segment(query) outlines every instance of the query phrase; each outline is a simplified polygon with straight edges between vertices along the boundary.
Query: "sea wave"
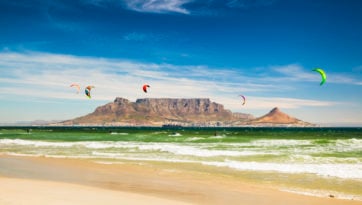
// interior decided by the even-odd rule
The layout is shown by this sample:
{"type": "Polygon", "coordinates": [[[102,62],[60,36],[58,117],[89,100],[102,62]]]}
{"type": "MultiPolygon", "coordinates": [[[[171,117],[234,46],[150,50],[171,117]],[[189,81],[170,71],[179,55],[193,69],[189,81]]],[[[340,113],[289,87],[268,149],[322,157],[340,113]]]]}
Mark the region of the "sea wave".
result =
{"type": "Polygon", "coordinates": [[[202,162],[202,164],[221,167],[227,167],[239,170],[248,171],[270,171],[295,174],[296,173],[305,173],[316,174],[320,176],[327,177],[335,177],[347,179],[355,179],[362,180],[362,164],[308,164],[302,163],[298,164],[294,163],[276,163],[254,162],[242,162],[236,161],[226,160],[223,162],[202,162]]]}
{"type": "Polygon", "coordinates": [[[97,159],[97,157],[96,156],[92,156],[76,155],[62,155],[56,154],[58,155],[42,154],[27,154],[21,153],[9,152],[5,152],[1,153],[0,151],[0,154],[3,154],[11,156],[31,157],[41,157],[52,158],[67,159],[65,158],[74,159],[97,159]]]}
{"type": "Polygon", "coordinates": [[[185,139],[185,141],[189,142],[190,141],[196,141],[206,139],[202,137],[193,137],[185,139]]]}
{"type": "MultiPolygon", "coordinates": [[[[143,151],[155,152],[165,152],[170,153],[176,155],[184,155],[202,157],[230,156],[245,156],[258,155],[271,154],[267,152],[251,151],[246,150],[244,151],[226,150],[222,150],[210,149],[210,144],[186,144],[164,143],[155,143],[133,142],[119,142],[107,141],[99,142],[95,141],[73,142],[58,142],[42,141],[34,140],[12,139],[1,139],[0,144],[9,145],[31,146],[38,147],[63,147],[82,147],[90,149],[108,149],[112,148],[129,149],[135,149],[143,151]]],[[[133,151],[129,150],[131,152],[133,151]]]]}
{"type": "Polygon", "coordinates": [[[293,148],[303,146],[303,147],[310,146],[314,146],[312,140],[296,140],[272,139],[268,140],[266,139],[263,139],[259,140],[253,140],[249,142],[231,142],[233,143],[227,142],[218,142],[218,144],[222,143],[222,144],[230,147],[241,148],[253,148],[251,147],[258,148],[263,148],[268,149],[273,148],[271,149],[280,148],[293,148]]]}
{"type": "Polygon", "coordinates": [[[124,147],[132,147],[141,150],[158,151],[171,153],[177,155],[185,155],[201,157],[205,157],[226,156],[244,156],[248,155],[265,154],[263,153],[247,151],[240,151],[218,150],[212,150],[205,148],[200,148],[196,146],[188,145],[179,145],[167,143],[150,143],[148,144],[132,144],[124,145],[124,147]]]}
{"type": "Polygon", "coordinates": [[[221,139],[225,138],[225,136],[215,135],[217,136],[212,136],[208,138],[210,139],[221,139]]]}
{"type": "Polygon", "coordinates": [[[112,135],[129,135],[129,133],[122,133],[114,132],[109,133],[112,135]]]}
{"type": "Polygon", "coordinates": [[[335,149],[331,151],[345,152],[347,151],[358,150],[362,150],[362,139],[357,139],[353,138],[351,139],[339,139],[335,141],[335,146],[332,146],[332,148],[334,147],[335,149]]]}
{"type": "Polygon", "coordinates": [[[310,140],[299,140],[281,139],[276,139],[268,140],[264,139],[266,140],[256,140],[252,141],[249,143],[242,143],[249,146],[264,147],[273,147],[290,146],[299,146],[312,145],[312,141],[310,140]]]}
{"type": "MultiPolygon", "coordinates": [[[[312,140],[276,140],[271,140],[269,145],[266,140],[257,140],[249,142],[236,143],[205,143],[189,142],[173,143],[121,141],[84,141],[70,142],[15,139],[0,139],[0,143],[1,151],[22,154],[49,155],[53,156],[60,155],[90,158],[95,157],[115,158],[115,159],[127,157],[142,157],[152,160],[157,161],[161,156],[171,160],[200,160],[200,163],[205,163],[209,165],[233,168],[240,170],[271,171],[297,173],[312,173],[324,176],[328,176],[346,178],[362,178],[362,156],[358,154],[361,149],[360,144],[362,140],[356,139],[351,139],[331,140],[330,142],[321,144],[311,144],[312,140]],[[274,143],[275,147],[269,146],[274,143]]],[[[188,138],[196,141],[198,138],[188,138]]]]}
{"type": "Polygon", "coordinates": [[[56,142],[46,141],[32,140],[14,139],[0,139],[0,144],[5,145],[17,145],[26,146],[45,147],[69,147],[74,146],[75,143],[73,142],[56,142]]]}
{"type": "Polygon", "coordinates": [[[309,163],[313,164],[316,163],[339,164],[342,163],[354,164],[352,163],[362,163],[361,158],[355,157],[323,157],[313,156],[306,154],[290,154],[288,157],[288,161],[298,163],[298,162],[309,163]]]}
{"type": "Polygon", "coordinates": [[[181,136],[183,136],[179,133],[174,133],[167,136],[175,137],[181,136]]]}
{"type": "MultiPolygon", "coordinates": [[[[110,159],[119,159],[123,160],[142,161],[147,161],[164,162],[183,163],[201,163],[201,161],[193,160],[178,159],[174,159],[159,157],[159,156],[156,158],[140,157],[134,156],[128,156],[123,154],[117,153],[111,153],[97,152],[93,152],[94,155],[100,157],[104,157],[110,159]]],[[[119,162],[114,162],[117,163],[119,162]]]]}

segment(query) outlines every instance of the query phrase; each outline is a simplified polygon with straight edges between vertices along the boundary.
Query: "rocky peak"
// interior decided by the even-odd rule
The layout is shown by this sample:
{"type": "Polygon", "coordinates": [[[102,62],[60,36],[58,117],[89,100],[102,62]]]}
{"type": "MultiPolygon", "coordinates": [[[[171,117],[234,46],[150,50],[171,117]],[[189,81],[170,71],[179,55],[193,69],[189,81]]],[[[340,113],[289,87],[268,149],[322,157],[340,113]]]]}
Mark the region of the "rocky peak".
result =
{"type": "Polygon", "coordinates": [[[301,122],[301,121],[284,113],[277,107],[275,107],[267,114],[259,118],[255,119],[254,123],[255,122],[262,123],[271,123],[288,124],[297,123],[301,122]]]}
{"type": "Polygon", "coordinates": [[[273,108],[269,113],[270,114],[276,114],[281,113],[280,109],[277,107],[273,108]]]}
{"type": "Polygon", "coordinates": [[[129,104],[129,100],[124,98],[118,97],[114,100],[114,103],[120,105],[125,104],[129,104]]]}

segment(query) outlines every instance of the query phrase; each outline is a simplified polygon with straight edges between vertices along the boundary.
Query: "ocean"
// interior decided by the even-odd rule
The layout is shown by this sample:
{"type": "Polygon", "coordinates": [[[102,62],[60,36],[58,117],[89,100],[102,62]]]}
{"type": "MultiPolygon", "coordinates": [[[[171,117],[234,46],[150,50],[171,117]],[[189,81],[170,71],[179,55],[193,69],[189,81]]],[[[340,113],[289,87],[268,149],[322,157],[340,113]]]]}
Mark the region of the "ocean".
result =
{"type": "Polygon", "coordinates": [[[108,164],[127,163],[151,163],[174,168],[179,170],[186,169],[193,169],[201,171],[226,175],[240,179],[272,186],[284,191],[293,192],[301,194],[325,197],[332,197],[362,201],[362,128],[254,128],[250,127],[242,128],[183,128],[127,127],[1,127],[0,132],[0,154],[20,156],[39,156],[53,158],[75,158],[91,160],[96,163],[108,164]]]}

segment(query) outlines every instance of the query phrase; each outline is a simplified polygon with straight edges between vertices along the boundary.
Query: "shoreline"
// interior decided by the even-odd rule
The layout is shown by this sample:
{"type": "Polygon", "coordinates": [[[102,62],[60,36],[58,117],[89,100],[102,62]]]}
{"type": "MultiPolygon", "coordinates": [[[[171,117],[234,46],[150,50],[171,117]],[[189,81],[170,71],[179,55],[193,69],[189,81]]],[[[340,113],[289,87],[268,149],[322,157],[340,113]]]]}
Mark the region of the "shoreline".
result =
{"type": "Polygon", "coordinates": [[[104,125],[100,124],[87,124],[65,125],[29,125],[30,127],[34,126],[35,127],[39,126],[40,127],[68,127],[73,128],[71,127],[80,128],[84,127],[97,128],[154,128],[171,129],[194,128],[221,128],[219,129],[228,128],[318,128],[322,126],[315,124],[310,125],[298,124],[276,123],[244,123],[246,124],[234,125],[225,125],[221,126],[215,125],[173,125],[169,126],[168,124],[161,124],[157,125],[149,124],[134,125],[130,124],[108,124],[104,125]]]}
{"type": "MultiPolygon", "coordinates": [[[[339,199],[335,198],[308,196],[281,191],[271,186],[257,184],[230,177],[226,175],[206,172],[200,172],[172,167],[163,166],[141,163],[101,164],[82,159],[64,159],[40,157],[32,157],[0,155],[0,181],[8,180],[12,183],[24,183],[37,188],[45,181],[56,187],[61,183],[65,191],[67,186],[84,186],[96,189],[101,189],[106,191],[112,191],[112,193],[100,193],[105,195],[109,194],[117,196],[118,191],[123,197],[122,192],[131,193],[163,199],[192,204],[313,204],[361,204],[361,201],[339,199]]],[[[1,190],[5,190],[1,196],[8,197],[17,204],[15,197],[11,198],[5,183],[0,183],[1,190]]],[[[83,197],[87,197],[86,193],[78,193],[83,197]]],[[[97,193],[99,196],[98,191],[94,190],[89,193],[97,193]]],[[[142,196],[139,203],[142,204],[142,196]]]]}

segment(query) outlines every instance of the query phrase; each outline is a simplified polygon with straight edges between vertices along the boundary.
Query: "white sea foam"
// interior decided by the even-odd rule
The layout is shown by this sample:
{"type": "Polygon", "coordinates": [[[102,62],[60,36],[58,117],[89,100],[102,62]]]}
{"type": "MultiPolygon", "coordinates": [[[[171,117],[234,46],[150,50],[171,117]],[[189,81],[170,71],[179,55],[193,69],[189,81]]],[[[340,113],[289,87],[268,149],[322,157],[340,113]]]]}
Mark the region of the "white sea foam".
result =
{"type": "Polygon", "coordinates": [[[39,154],[27,154],[19,153],[11,152],[7,152],[1,153],[0,151],[0,154],[3,154],[11,156],[15,156],[28,157],[40,157],[45,155],[39,154]]]}
{"type": "Polygon", "coordinates": [[[252,141],[249,143],[240,143],[242,144],[254,146],[261,147],[272,147],[289,146],[295,146],[308,145],[312,145],[312,141],[310,140],[300,140],[278,139],[274,139],[272,140],[256,140],[252,141]]]}
{"type": "MultiPolygon", "coordinates": [[[[277,148],[281,146],[287,150],[300,153],[302,152],[306,153],[315,152],[319,153],[328,150],[330,150],[336,147],[340,152],[342,148],[349,149],[346,151],[357,151],[362,149],[362,140],[354,139],[348,140],[337,140],[336,145],[332,144],[320,146],[318,145],[307,147],[302,146],[305,145],[312,145],[310,140],[256,140],[251,142],[243,143],[200,143],[194,146],[202,147],[206,145],[210,147],[215,146],[223,145],[224,147],[237,148],[241,150],[250,149],[252,148],[262,150],[262,149],[269,150],[273,150],[269,147],[275,147],[279,151],[281,150],[277,148]]],[[[42,141],[38,140],[10,139],[0,139],[0,144],[6,144],[32,146],[47,146],[60,147],[83,146],[96,149],[99,148],[111,148],[134,147],[146,145],[167,145],[167,143],[155,143],[133,142],[125,142],[103,141],[93,141],[71,142],[42,141]]],[[[191,141],[202,139],[205,138],[197,137],[185,139],[191,141]]],[[[215,136],[214,138],[220,138],[224,136],[215,136]]],[[[116,133],[119,134],[125,135],[128,133],[116,133]]],[[[174,143],[173,144],[169,143],[169,145],[178,145],[174,143]]]]}
{"type": "Polygon", "coordinates": [[[76,143],[72,142],[58,142],[42,141],[32,140],[14,139],[0,139],[0,144],[7,145],[19,145],[26,146],[45,147],[70,147],[74,145],[76,143]]]}
{"type": "Polygon", "coordinates": [[[241,151],[219,150],[212,150],[205,148],[200,148],[195,146],[189,145],[179,145],[167,143],[140,143],[118,142],[114,144],[107,144],[109,145],[103,144],[87,144],[86,147],[99,149],[100,148],[108,148],[112,147],[128,149],[136,149],[134,150],[127,150],[124,152],[134,152],[139,153],[139,151],[152,152],[163,152],[172,154],[177,155],[194,156],[199,157],[206,157],[229,156],[242,156],[263,155],[270,154],[270,153],[255,151],[247,151],[249,150],[241,151]]]}
{"type": "Polygon", "coordinates": [[[121,145],[119,146],[117,142],[102,142],[90,141],[87,141],[83,142],[78,142],[75,144],[83,146],[87,148],[94,149],[100,149],[113,148],[117,148],[122,147],[121,145]]]}
{"type": "Polygon", "coordinates": [[[312,163],[324,163],[328,164],[343,163],[353,164],[354,163],[362,163],[361,158],[355,157],[321,157],[313,156],[306,154],[290,154],[288,158],[288,162],[294,162],[299,163],[297,162],[312,163]]]}
{"type": "Polygon", "coordinates": [[[96,141],[70,142],[64,142],[44,141],[34,140],[12,139],[1,139],[0,144],[11,146],[23,146],[46,147],[46,148],[53,147],[67,148],[76,147],[79,149],[82,147],[93,150],[96,149],[121,149],[126,152],[132,152],[138,150],[148,152],[166,152],[171,154],[180,155],[184,155],[200,157],[234,156],[271,155],[269,154],[277,155],[281,153],[279,151],[264,149],[259,150],[254,148],[252,149],[237,148],[228,149],[228,143],[221,149],[217,148],[219,146],[224,144],[220,143],[201,143],[195,144],[193,143],[189,144],[183,143],[179,144],[173,143],[156,143],[134,142],[122,142],[104,141],[100,142],[96,141]]]}
{"type": "Polygon", "coordinates": [[[330,148],[334,148],[333,152],[334,151],[344,152],[351,151],[358,151],[362,150],[362,139],[357,139],[354,138],[350,139],[345,139],[341,140],[341,139],[335,141],[335,145],[330,148]]]}
{"type": "Polygon", "coordinates": [[[150,161],[190,163],[198,163],[211,166],[223,167],[227,167],[243,171],[268,171],[295,174],[303,173],[314,174],[324,177],[336,177],[346,179],[362,180],[362,164],[318,164],[276,163],[254,162],[242,162],[227,160],[223,162],[215,161],[207,162],[200,160],[189,160],[166,157],[167,156],[162,157],[158,155],[145,155],[148,157],[143,157],[126,153],[115,153],[94,151],[89,155],[78,154],[66,155],[40,154],[29,154],[10,152],[6,152],[2,154],[17,156],[43,157],[56,158],[64,158],[87,159],[98,159],[102,158],[123,160],[144,161],[150,161]]]}
{"type": "Polygon", "coordinates": [[[175,133],[168,135],[169,136],[175,137],[182,136],[180,133],[175,133]]]}
{"type": "Polygon", "coordinates": [[[109,158],[119,158],[124,157],[127,155],[120,153],[109,153],[93,151],[92,154],[92,155],[97,156],[109,158]]]}
{"type": "Polygon", "coordinates": [[[263,153],[248,151],[240,151],[218,150],[214,150],[198,148],[199,147],[188,145],[180,145],[165,143],[154,143],[152,144],[148,144],[136,145],[135,147],[141,150],[159,151],[172,153],[176,155],[185,155],[201,157],[206,157],[227,156],[245,156],[254,155],[265,154],[263,153]]]}
{"type": "Polygon", "coordinates": [[[305,173],[316,174],[320,176],[327,177],[335,177],[347,179],[357,179],[362,180],[362,164],[304,164],[306,163],[301,164],[293,163],[294,164],[288,163],[276,163],[254,162],[242,162],[226,160],[223,162],[204,162],[201,164],[223,167],[227,167],[239,170],[260,171],[272,171],[286,173],[305,173]]]}
{"type": "Polygon", "coordinates": [[[243,156],[256,155],[267,154],[263,152],[247,151],[241,151],[219,150],[214,150],[199,148],[199,145],[189,144],[181,145],[169,143],[154,143],[132,142],[116,142],[108,141],[98,142],[94,141],[76,142],[60,142],[38,141],[31,140],[13,139],[0,139],[0,144],[15,145],[29,146],[42,147],[70,147],[75,146],[79,147],[82,146],[89,149],[101,149],[116,148],[131,149],[135,149],[143,151],[155,151],[166,152],[171,153],[177,155],[187,155],[201,157],[229,156],[243,156]]]}
{"type": "MultiPolygon", "coordinates": [[[[124,159],[162,161],[163,160],[175,161],[187,159],[191,160],[195,159],[199,163],[215,166],[227,167],[239,170],[266,171],[271,171],[287,173],[308,173],[328,177],[335,177],[362,180],[362,168],[361,157],[357,156],[348,157],[322,156],[329,153],[333,154],[342,150],[357,151],[361,150],[361,146],[362,140],[357,139],[335,140],[325,144],[311,144],[311,146],[298,146],[301,145],[309,145],[311,141],[305,140],[270,140],[275,147],[270,147],[267,140],[257,140],[247,143],[170,143],[148,142],[130,142],[98,141],[64,142],[35,140],[13,139],[0,139],[0,147],[3,152],[9,152],[11,155],[20,154],[35,156],[61,157],[90,158],[124,159]],[[262,162],[255,162],[254,156],[262,156],[262,158],[258,157],[258,160],[266,160],[262,162]],[[237,161],[238,157],[244,157],[241,159],[250,161],[237,161]],[[261,155],[276,155],[271,158],[261,155]]],[[[197,137],[188,139],[197,140],[197,137]]]]}
{"type": "MultiPolygon", "coordinates": [[[[122,155],[118,155],[115,153],[108,153],[107,153],[98,152],[93,154],[96,154],[98,156],[102,156],[108,158],[115,159],[114,157],[117,156],[116,159],[127,160],[136,161],[151,161],[164,162],[183,163],[200,163],[200,161],[192,160],[174,159],[158,157],[156,158],[138,157],[137,156],[133,157],[122,155]]],[[[114,162],[117,163],[119,162],[114,162]]],[[[110,163],[112,163],[111,161],[110,163]]]]}
{"type": "Polygon", "coordinates": [[[344,161],[347,163],[361,162],[360,158],[349,157],[338,158],[336,157],[316,157],[325,154],[331,154],[331,156],[335,155],[336,153],[351,152],[359,152],[362,148],[362,140],[358,139],[341,139],[337,140],[332,140],[328,143],[322,144],[315,143],[314,140],[255,140],[250,142],[236,143],[224,143],[221,145],[228,147],[228,150],[250,150],[258,152],[266,152],[270,154],[276,154],[288,156],[290,157],[290,161],[299,161],[304,159],[306,163],[307,162],[331,162],[331,163],[344,161]]]}
{"type": "Polygon", "coordinates": [[[224,136],[217,135],[215,136],[208,137],[211,139],[221,139],[226,137],[224,136]]]}
{"type": "Polygon", "coordinates": [[[292,148],[300,146],[304,146],[308,145],[312,146],[313,145],[313,141],[311,140],[291,140],[277,139],[265,140],[267,139],[264,139],[260,140],[255,140],[248,142],[225,143],[222,144],[227,146],[234,147],[245,148],[252,147],[265,148],[265,149],[285,147],[286,148],[292,148]]]}
{"type": "Polygon", "coordinates": [[[247,151],[249,150],[241,151],[219,150],[212,150],[205,148],[201,148],[196,145],[192,144],[180,145],[168,143],[152,143],[118,142],[83,142],[82,145],[88,148],[99,149],[112,148],[135,149],[133,150],[125,150],[125,152],[137,152],[141,151],[150,152],[164,152],[173,154],[178,155],[183,155],[201,157],[207,157],[228,156],[243,156],[260,155],[271,154],[271,153],[256,151],[247,151]]]}
{"type": "Polygon", "coordinates": [[[122,133],[112,132],[109,134],[114,135],[129,135],[129,133],[122,133]]]}
{"type": "Polygon", "coordinates": [[[193,138],[188,138],[184,140],[186,141],[195,141],[204,139],[206,138],[198,137],[191,137],[193,138]]]}
{"type": "Polygon", "coordinates": [[[66,147],[81,146],[92,149],[118,148],[127,147],[128,142],[121,142],[105,141],[101,142],[93,141],[70,142],[66,142],[46,141],[33,140],[13,139],[0,139],[0,144],[7,145],[17,145],[24,146],[45,147],[55,147],[53,148],[60,147],[66,147]]]}
{"type": "Polygon", "coordinates": [[[39,157],[54,158],[58,158],[63,159],[67,158],[76,159],[88,159],[97,158],[92,156],[88,156],[70,155],[58,155],[40,154],[30,154],[18,153],[10,152],[6,152],[4,153],[0,153],[3,154],[11,156],[32,157],[39,157]]]}

